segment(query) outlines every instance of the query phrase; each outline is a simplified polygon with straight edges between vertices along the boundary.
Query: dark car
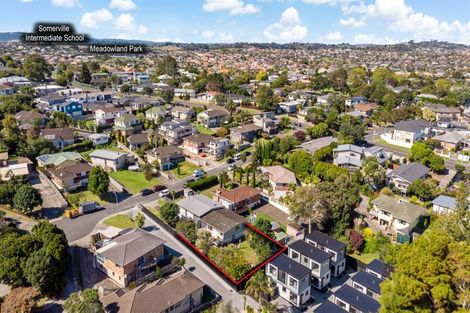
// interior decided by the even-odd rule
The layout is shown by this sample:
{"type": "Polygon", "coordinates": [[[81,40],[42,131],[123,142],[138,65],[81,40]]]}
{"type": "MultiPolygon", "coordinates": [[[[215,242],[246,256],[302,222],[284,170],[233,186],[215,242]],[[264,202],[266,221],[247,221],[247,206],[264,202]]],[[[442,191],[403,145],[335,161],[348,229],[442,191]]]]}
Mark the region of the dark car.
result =
{"type": "Polygon", "coordinates": [[[191,179],[193,178],[189,179],[183,183],[183,188],[186,188],[188,183],[194,182],[195,180],[196,179],[191,179]]]}
{"type": "Polygon", "coordinates": [[[140,192],[142,196],[146,196],[151,194],[154,192],[150,189],[142,189],[140,192]]]}
{"type": "Polygon", "coordinates": [[[229,164],[231,164],[235,162],[235,160],[231,158],[227,159],[226,163],[229,164]]]}
{"type": "Polygon", "coordinates": [[[152,191],[154,192],[158,192],[163,190],[167,188],[163,185],[156,185],[152,187],[152,191]]]}

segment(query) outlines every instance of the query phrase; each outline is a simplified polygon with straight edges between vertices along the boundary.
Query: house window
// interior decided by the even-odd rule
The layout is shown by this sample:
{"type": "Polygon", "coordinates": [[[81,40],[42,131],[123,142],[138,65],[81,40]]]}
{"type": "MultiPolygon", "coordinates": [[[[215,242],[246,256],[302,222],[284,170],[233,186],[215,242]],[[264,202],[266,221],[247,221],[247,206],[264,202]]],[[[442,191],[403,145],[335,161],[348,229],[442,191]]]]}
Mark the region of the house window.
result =
{"type": "Polygon", "coordinates": [[[314,271],[318,271],[320,266],[318,266],[320,265],[312,261],[311,264],[311,269],[314,271]]]}
{"type": "Polygon", "coordinates": [[[353,288],[354,288],[362,292],[363,292],[363,287],[354,282],[353,284],[353,288]]]}
{"type": "Polygon", "coordinates": [[[293,251],[291,251],[291,258],[294,259],[298,259],[299,255],[297,252],[293,251]]]}
{"type": "Polygon", "coordinates": [[[344,309],[345,309],[347,305],[346,304],[346,303],[338,299],[336,299],[336,304],[340,307],[344,309]]]}
{"type": "Polygon", "coordinates": [[[297,288],[298,283],[297,280],[296,280],[291,277],[290,277],[289,281],[289,285],[290,287],[297,288]]]}
{"type": "Polygon", "coordinates": [[[143,256],[139,257],[139,258],[137,262],[137,266],[141,267],[142,266],[144,265],[144,257],[143,256]]]}
{"type": "Polygon", "coordinates": [[[366,293],[368,296],[373,297],[373,295],[374,295],[372,291],[368,290],[367,289],[366,293]]]}
{"type": "Polygon", "coordinates": [[[277,270],[276,269],[273,265],[270,265],[269,268],[269,273],[275,275],[276,275],[277,270]]]}

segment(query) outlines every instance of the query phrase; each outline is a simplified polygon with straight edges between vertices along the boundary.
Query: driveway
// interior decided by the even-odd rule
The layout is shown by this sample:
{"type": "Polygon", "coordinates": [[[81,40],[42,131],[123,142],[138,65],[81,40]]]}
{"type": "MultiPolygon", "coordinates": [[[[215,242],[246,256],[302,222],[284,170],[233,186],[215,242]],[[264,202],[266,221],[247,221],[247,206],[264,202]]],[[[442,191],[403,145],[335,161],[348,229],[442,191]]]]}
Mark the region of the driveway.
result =
{"type": "Polygon", "coordinates": [[[58,194],[58,192],[51,186],[51,182],[46,180],[35,171],[32,171],[29,176],[29,181],[33,188],[37,189],[41,195],[43,201],[42,206],[42,213],[45,218],[50,219],[56,218],[62,214],[63,208],[66,203],[64,198],[58,194]]]}

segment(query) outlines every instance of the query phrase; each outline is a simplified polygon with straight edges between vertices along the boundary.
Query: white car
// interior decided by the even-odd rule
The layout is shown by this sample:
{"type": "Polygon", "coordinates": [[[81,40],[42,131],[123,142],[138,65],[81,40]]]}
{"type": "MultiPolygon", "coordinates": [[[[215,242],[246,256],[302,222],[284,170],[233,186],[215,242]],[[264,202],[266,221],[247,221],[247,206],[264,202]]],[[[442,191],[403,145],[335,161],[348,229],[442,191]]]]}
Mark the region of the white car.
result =
{"type": "Polygon", "coordinates": [[[193,176],[196,177],[200,177],[204,175],[206,173],[203,170],[199,169],[193,171],[193,176]]]}
{"type": "Polygon", "coordinates": [[[228,170],[231,171],[235,169],[235,164],[231,164],[228,166],[228,170]]]}
{"type": "Polygon", "coordinates": [[[167,189],[165,189],[159,192],[159,197],[160,197],[162,198],[167,196],[170,195],[170,191],[167,189]]]}

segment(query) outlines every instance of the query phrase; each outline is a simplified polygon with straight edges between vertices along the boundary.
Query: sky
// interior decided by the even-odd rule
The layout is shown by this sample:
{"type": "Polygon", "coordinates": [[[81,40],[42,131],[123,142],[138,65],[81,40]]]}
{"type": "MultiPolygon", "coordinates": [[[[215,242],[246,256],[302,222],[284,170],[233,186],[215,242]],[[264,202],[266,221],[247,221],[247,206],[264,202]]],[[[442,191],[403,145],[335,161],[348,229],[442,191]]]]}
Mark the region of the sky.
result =
{"type": "Polygon", "coordinates": [[[434,39],[458,43],[470,44],[470,0],[0,0],[0,32],[32,32],[35,22],[65,22],[74,24],[78,32],[88,34],[94,38],[113,38],[181,42],[212,43],[255,42],[275,42],[279,43],[298,42],[340,43],[363,44],[390,44],[412,40],[421,41],[434,39]]]}

